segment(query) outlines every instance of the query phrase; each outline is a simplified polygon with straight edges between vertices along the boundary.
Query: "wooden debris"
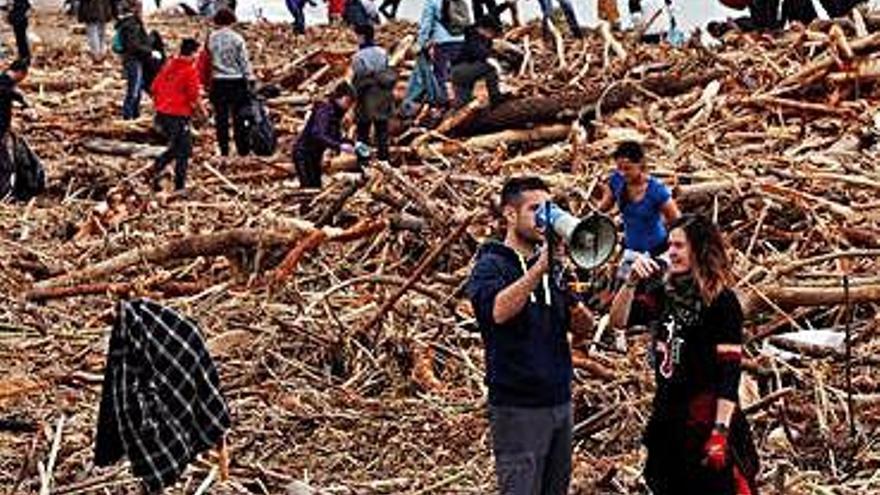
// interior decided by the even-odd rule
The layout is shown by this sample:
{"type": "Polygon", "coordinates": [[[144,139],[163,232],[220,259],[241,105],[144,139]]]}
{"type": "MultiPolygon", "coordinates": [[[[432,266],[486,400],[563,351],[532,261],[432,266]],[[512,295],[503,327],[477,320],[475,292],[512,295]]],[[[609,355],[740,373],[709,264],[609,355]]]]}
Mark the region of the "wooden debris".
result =
{"type": "MultiPolygon", "coordinates": [[[[348,28],[333,26],[310,27],[302,38],[280,23],[240,24],[260,80],[277,86],[282,94],[267,104],[280,136],[276,156],[217,158],[214,129],[198,123],[185,194],[154,194],[148,174],[162,141],[152,128],[152,105],[145,99],[140,120],[118,121],[118,105],[124,90],[117,63],[91,64],[67,18],[35,16],[35,29],[59,32],[35,48],[33,78],[21,86],[37,117],[17,114],[14,123],[47,166],[49,191],[27,204],[0,202],[0,360],[2,412],[36,423],[64,415],[64,428],[0,434],[0,483],[16,493],[123,493],[137,488],[126,469],[94,473],[89,458],[109,320],[119,297],[149,296],[197,319],[217,364],[236,424],[228,440],[229,472],[210,459],[197,461],[183,475],[180,490],[226,493],[491,493],[495,488],[492,454],[486,445],[484,354],[465,286],[480,243],[498,234],[497,195],[505,178],[514,173],[540,174],[574,213],[587,215],[614,164],[608,155],[622,138],[644,142],[650,171],[672,188],[683,211],[716,217],[728,239],[746,319],[745,370],[753,402],[746,406],[761,453],[761,492],[773,492],[779,472],[785,473],[781,493],[869,493],[878,486],[870,433],[880,427],[877,369],[880,282],[880,174],[876,165],[880,132],[880,15],[867,14],[775,33],[730,33],[718,47],[638,44],[638,32],[619,32],[604,24],[577,40],[558,29],[542,44],[540,21],[505,33],[502,84],[511,98],[493,107],[477,101],[427,129],[392,121],[391,159],[357,170],[354,156],[327,157],[323,190],[302,190],[294,178],[289,150],[309,111],[347,73],[356,41],[348,28]],[[840,327],[852,314],[852,371],[860,434],[848,447],[843,355],[816,349],[793,349],[794,357],[766,350],[780,333],[840,327]],[[848,259],[849,301],[842,290],[840,258],[848,259]],[[54,464],[48,462],[55,436],[63,432],[54,464]]],[[[642,493],[642,433],[652,391],[648,334],[633,328],[627,334],[595,331],[573,338],[573,408],[579,447],[574,451],[572,493],[642,493]]],[[[377,29],[378,43],[389,50],[402,88],[413,66],[414,25],[392,22],[377,29]]],[[[173,47],[184,34],[204,31],[199,20],[147,17],[173,47]]],[[[598,319],[614,264],[581,279],[598,319]]],[[[353,138],[354,121],[345,121],[345,133],[353,138]]]]}

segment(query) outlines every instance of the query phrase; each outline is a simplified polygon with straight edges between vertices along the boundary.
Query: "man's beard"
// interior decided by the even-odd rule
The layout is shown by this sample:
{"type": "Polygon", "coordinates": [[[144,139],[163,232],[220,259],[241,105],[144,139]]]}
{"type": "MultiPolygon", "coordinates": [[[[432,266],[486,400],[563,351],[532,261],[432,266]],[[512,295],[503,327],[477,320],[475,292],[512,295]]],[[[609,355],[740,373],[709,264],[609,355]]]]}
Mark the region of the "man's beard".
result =
{"type": "Polygon", "coordinates": [[[516,235],[522,242],[531,246],[532,248],[536,249],[544,242],[544,238],[541,234],[537,233],[530,229],[522,227],[518,227],[515,231],[516,235]]]}

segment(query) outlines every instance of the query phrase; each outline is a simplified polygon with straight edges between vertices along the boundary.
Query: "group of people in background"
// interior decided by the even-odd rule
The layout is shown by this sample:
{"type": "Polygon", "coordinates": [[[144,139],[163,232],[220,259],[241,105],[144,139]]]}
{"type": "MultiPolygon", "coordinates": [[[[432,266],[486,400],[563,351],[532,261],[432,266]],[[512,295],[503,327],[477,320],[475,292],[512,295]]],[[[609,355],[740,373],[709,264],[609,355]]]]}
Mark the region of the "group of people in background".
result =
{"type": "Polygon", "coordinates": [[[153,182],[156,189],[167,165],[174,160],[174,186],[176,190],[184,190],[189,159],[192,150],[191,131],[193,117],[207,115],[202,102],[206,94],[212,105],[219,153],[224,157],[230,154],[230,121],[236,150],[241,157],[250,152],[241,110],[246,105],[255,79],[245,39],[233,28],[237,20],[234,11],[234,2],[226,1],[201,2],[199,10],[211,16],[214,27],[202,44],[192,37],[183,38],[177,56],[166,58],[164,42],[156,31],[148,32],[142,17],[143,4],[138,0],[79,0],[76,7],[78,20],[85,24],[89,53],[94,63],[102,63],[110,50],[120,57],[126,90],[121,109],[122,119],[139,119],[143,92],[151,95],[154,104],[156,128],[167,138],[168,148],[155,162],[153,182]],[[107,25],[114,21],[114,34],[108,42],[107,25]]]}
{"type": "Polygon", "coordinates": [[[747,11],[749,15],[723,22],[710,22],[706,29],[715,36],[719,37],[731,29],[738,29],[744,31],[771,30],[780,29],[790,22],[797,22],[808,24],[821,16],[825,16],[829,18],[844,16],[860,4],[865,3],[865,0],[721,0],[722,4],[733,9],[747,11]]]}
{"type": "MultiPolygon", "coordinates": [[[[390,20],[396,17],[401,0],[385,0],[377,7],[373,0],[328,0],[329,21],[347,23],[358,36],[359,47],[352,62],[352,80],[333,91],[327,101],[317,103],[295,144],[292,155],[297,175],[303,187],[321,187],[321,163],[325,150],[355,154],[360,169],[374,156],[380,160],[389,160],[389,120],[395,115],[410,123],[426,105],[430,110],[428,122],[436,122],[447,112],[470,103],[477,82],[484,81],[490,105],[498,105],[508,98],[501,88],[499,65],[494,61],[493,41],[503,33],[502,15],[509,11],[512,23],[518,24],[516,0],[424,0],[417,33],[418,58],[400,106],[396,105],[393,94],[397,74],[389,64],[387,52],[375,41],[380,14],[390,20]],[[351,106],[356,112],[356,140],[346,141],[340,123],[351,106]]],[[[120,57],[127,88],[121,111],[123,119],[138,119],[143,92],[150,93],[160,112],[156,124],[169,140],[168,152],[157,162],[157,170],[172,157],[177,161],[175,187],[183,188],[191,145],[189,137],[193,113],[200,107],[201,94],[206,93],[212,105],[220,156],[230,155],[230,123],[235,147],[240,156],[250,152],[241,110],[249,103],[255,80],[244,38],[235,31],[235,0],[200,0],[197,13],[213,18],[215,28],[204,43],[182,47],[175,63],[167,64],[164,43],[156,31],[148,32],[143,20],[141,0],[75,0],[76,16],[85,25],[89,53],[94,63],[102,63],[110,50],[120,57]],[[193,65],[198,75],[198,92],[189,84],[153,84],[164,68],[177,78],[185,65],[193,65]],[[107,24],[114,23],[113,37],[108,37],[107,24]]],[[[790,21],[808,22],[818,16],[813,0],[721,0],[726,6],[749,10],[749,17],[709,26],[711,31],[719,35],[729,29],[775,29],[790,21]]],[[[7,17],[15,34],[18,55],[15,74],[25,74],[31,59],[27,36],[29,0],[12,0],[7,17]]],[[[631,25],[641,21],[645,2],[652,8],[665,10],[671,24],[675,23],[671,13],[672,0],[628,0],[631,25]]],[[[286,0],[295,33],[305,33],[305,8],[316,0],[286,0]]],[[[855,0],[817,0],[830,16],[844,15],[859,2],[855,0]]],[[[583,34],[570,0],[558,0],[572,36],[583,34]]],[[[539,0],[545,36],[549,34],[553,0],[539,0]]],[[[601,8],[608,1],[600,2],[600,16],[618,23],[616,5],[610,14],[601,8]]],[[[621,203],[620,193],[611,191],[603,200],[602,204],[621,203]]],[[[623,179],[618,176],[611,185],[618,188],[623,179]]],[[[652,198],[654,189],[647,182],[648,191],[652,198]]]]}

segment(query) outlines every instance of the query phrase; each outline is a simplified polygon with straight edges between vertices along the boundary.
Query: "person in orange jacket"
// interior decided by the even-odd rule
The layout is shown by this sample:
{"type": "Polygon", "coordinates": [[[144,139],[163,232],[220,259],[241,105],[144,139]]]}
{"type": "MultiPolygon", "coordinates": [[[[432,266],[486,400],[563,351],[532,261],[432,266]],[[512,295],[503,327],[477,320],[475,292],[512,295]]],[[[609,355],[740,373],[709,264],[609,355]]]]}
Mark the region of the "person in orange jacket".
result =
{"type": "Polygon", "coordinates": [[[180,55],[169,60],[162,68],[153,83],[152,88],[156,112],[155,122],[168,140],[168,148],[156,160],[154,168],[153,183],[154,189],[159,190],[159,181],[168,163],[175,159],[174,180],[175,190],[184,190],[189,157],[191,153],[191,136],[190,132],[191,120],[194,112],[204,115],[200,98],[201,86],[200,79],[195,63],[199,44],[195,39],[187,38],[181,42],[180,55]]]}

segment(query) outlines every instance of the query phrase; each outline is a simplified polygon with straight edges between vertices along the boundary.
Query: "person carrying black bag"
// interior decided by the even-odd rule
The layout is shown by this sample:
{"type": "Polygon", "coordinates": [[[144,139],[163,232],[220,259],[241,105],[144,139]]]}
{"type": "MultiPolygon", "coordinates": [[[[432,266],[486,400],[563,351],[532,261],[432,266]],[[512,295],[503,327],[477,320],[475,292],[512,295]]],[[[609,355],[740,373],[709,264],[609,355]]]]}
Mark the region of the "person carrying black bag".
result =
{"type": "Polygon", "coordinates": [[[211,69],[210,100],[214,107],[214,112],[217,140],[221,156],[229,156],[229,122],[232,118],[235,144],[239,156],[245,156],[250,153],[242,110],[249,101],[249,81],[254,79],[253,71],[244,38],[231,27],[237,20],[231,9],[221,8],[213,18],[217,29],[210,34],[207,44],[211,59],[211,69]]]}

